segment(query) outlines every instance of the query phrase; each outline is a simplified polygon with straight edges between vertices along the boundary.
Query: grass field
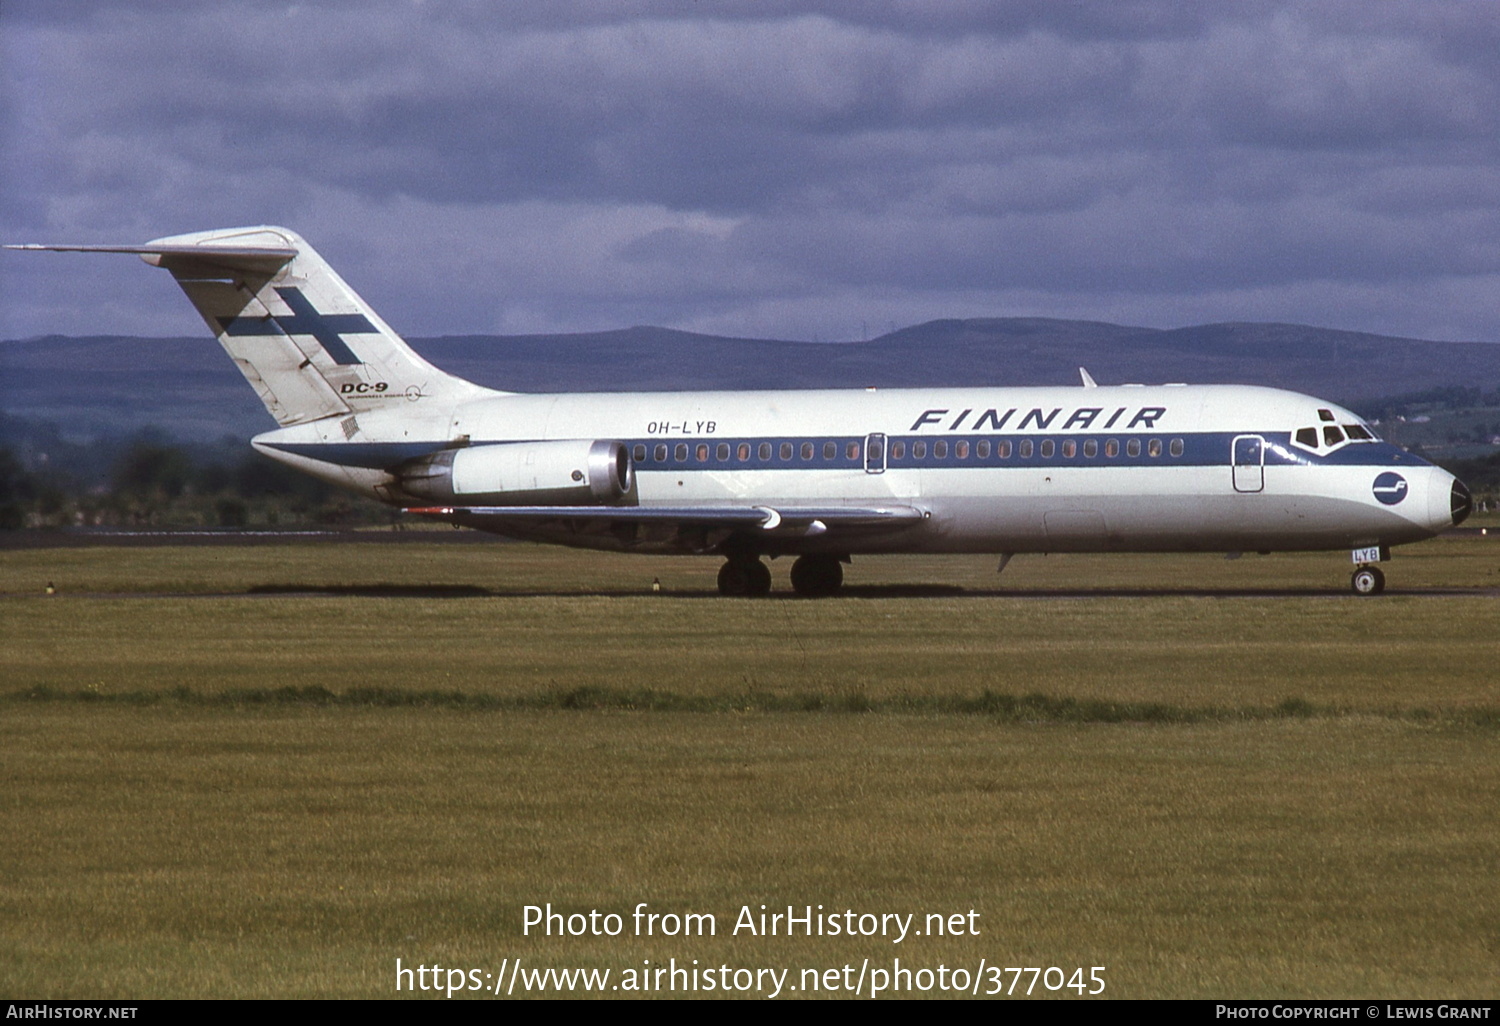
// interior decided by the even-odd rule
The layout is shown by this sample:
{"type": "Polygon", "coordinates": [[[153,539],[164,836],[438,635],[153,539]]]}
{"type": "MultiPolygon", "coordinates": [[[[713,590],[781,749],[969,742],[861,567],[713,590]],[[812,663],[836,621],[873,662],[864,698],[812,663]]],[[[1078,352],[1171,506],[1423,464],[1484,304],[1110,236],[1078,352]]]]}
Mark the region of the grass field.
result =
{"type": "Polygon", "coordinates": [[[1496,996],[1500,942],[1500,545],[1472,535],[1399,550],[1384,598],[1353,598],[1338,554],[1260,557],[1020,557],[997,579],[990,559],[859,559],[846,600],[722,600],[712,595],[714,561],[634,559],[520,546],[317,544],[0,551],[0,810],[0,990],[11,996],[394,996],[396,963],[494,971],[518,956],[530,967],[637,969],[647,960],[789,970],[905,966],[1106,966],[1107,996],[1496,996]],[[978,937],[730,937],[741,906],[907,914],[978,912],[978,937]],[[626,915],[621,937],[523,937],[522,907],[550,902],[561,911],[626,915]],[[657,912],[713,912],[716,937],[631,937],[629,913],[641,901],[657,912]]]}

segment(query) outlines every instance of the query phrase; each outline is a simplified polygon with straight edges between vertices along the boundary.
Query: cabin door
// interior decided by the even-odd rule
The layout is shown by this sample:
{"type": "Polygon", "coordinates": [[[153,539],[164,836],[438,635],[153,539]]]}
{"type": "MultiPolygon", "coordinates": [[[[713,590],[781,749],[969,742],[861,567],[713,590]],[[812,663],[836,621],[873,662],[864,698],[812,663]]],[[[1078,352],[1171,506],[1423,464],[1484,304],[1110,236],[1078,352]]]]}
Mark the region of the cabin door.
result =
{"type": "Polygon", "coordinates": [[[886,468],[886,436],[882,433],[872,433],[867,436],[865,446],[865,469],[867,474],[882,474],[886,468]]]}
{"type": "Polygon", "coordinates": [[[1264,485],[1264,438],[1259,435],[1242,435],[1234,437],[1232,445],[1232,461],[1233,485],[1236,492],[1249,493],[1262,492],[1264,485]]]}

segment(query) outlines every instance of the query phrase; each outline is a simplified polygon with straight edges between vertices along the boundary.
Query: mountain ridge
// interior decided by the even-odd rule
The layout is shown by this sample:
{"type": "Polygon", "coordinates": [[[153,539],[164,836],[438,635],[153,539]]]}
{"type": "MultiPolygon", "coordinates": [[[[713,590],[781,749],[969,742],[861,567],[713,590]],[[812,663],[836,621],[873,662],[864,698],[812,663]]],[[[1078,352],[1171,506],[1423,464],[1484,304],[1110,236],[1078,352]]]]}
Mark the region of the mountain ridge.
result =
{"type": "MultiPolygon", "coordinates": [[[[523,392],[668,391],[710,389],[1075,385],[1082,365],[1102,384],[1169,382],[1255,384],[1289,388],[1343,403],[1445,386],[1500,383],[1500,343],[1442,342],[1281,323],[1235,321],[1160,330],[1098,321],[1023,318],[944,318],[902,328],[862,342],[812,342],[713,335],[643,325],[590,333],[413,337],[407,340],[437,367],[493,388],[523,392]]],[[[175,434],[249,434],[274,426],[216,341],[206,334],[198,337],[145,338],[120,336],[46,337],[0,342],[0,410],[29,418],[90,425],[96,430],[127,430],[153,423],[175,434]]]]}

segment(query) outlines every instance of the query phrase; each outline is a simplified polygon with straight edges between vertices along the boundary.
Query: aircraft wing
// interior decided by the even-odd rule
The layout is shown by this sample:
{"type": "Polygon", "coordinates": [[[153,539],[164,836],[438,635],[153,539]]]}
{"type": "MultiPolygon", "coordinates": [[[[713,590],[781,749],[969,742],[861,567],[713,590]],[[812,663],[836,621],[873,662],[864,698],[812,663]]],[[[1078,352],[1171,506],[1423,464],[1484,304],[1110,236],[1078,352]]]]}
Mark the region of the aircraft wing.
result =
{"type": "Polygon", "coordinates": [[[522,528],[560,521],[579,526],[656,525],[695,528],[756,530],[816,534],[841,528],[896,528],[923,520],[929,514],[911,506],[848,507],[844,506],[780,508],[743,505],[739,506],[481,506],[411,507],[406,512],[503,532],[508,527],[522,528]]]}

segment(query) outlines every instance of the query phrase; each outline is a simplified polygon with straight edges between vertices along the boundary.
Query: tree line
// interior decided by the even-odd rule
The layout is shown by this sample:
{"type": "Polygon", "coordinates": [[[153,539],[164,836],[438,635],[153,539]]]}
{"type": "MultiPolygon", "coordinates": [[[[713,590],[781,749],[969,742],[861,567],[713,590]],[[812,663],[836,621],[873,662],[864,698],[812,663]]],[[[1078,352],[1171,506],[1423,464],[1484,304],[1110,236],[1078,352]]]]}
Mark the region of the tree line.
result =
{"type": "Polygon", "coordinates": [[[85,526],[238,528],[389,524],[395,514],[385,506],[339,490],[257,454],[240,438],[195,445],[172,440],[162,432],[150,429],[120,438],[70,439],[53,425],[28,423],[0,416],[0,529],[81,527],[85,526]]]}

